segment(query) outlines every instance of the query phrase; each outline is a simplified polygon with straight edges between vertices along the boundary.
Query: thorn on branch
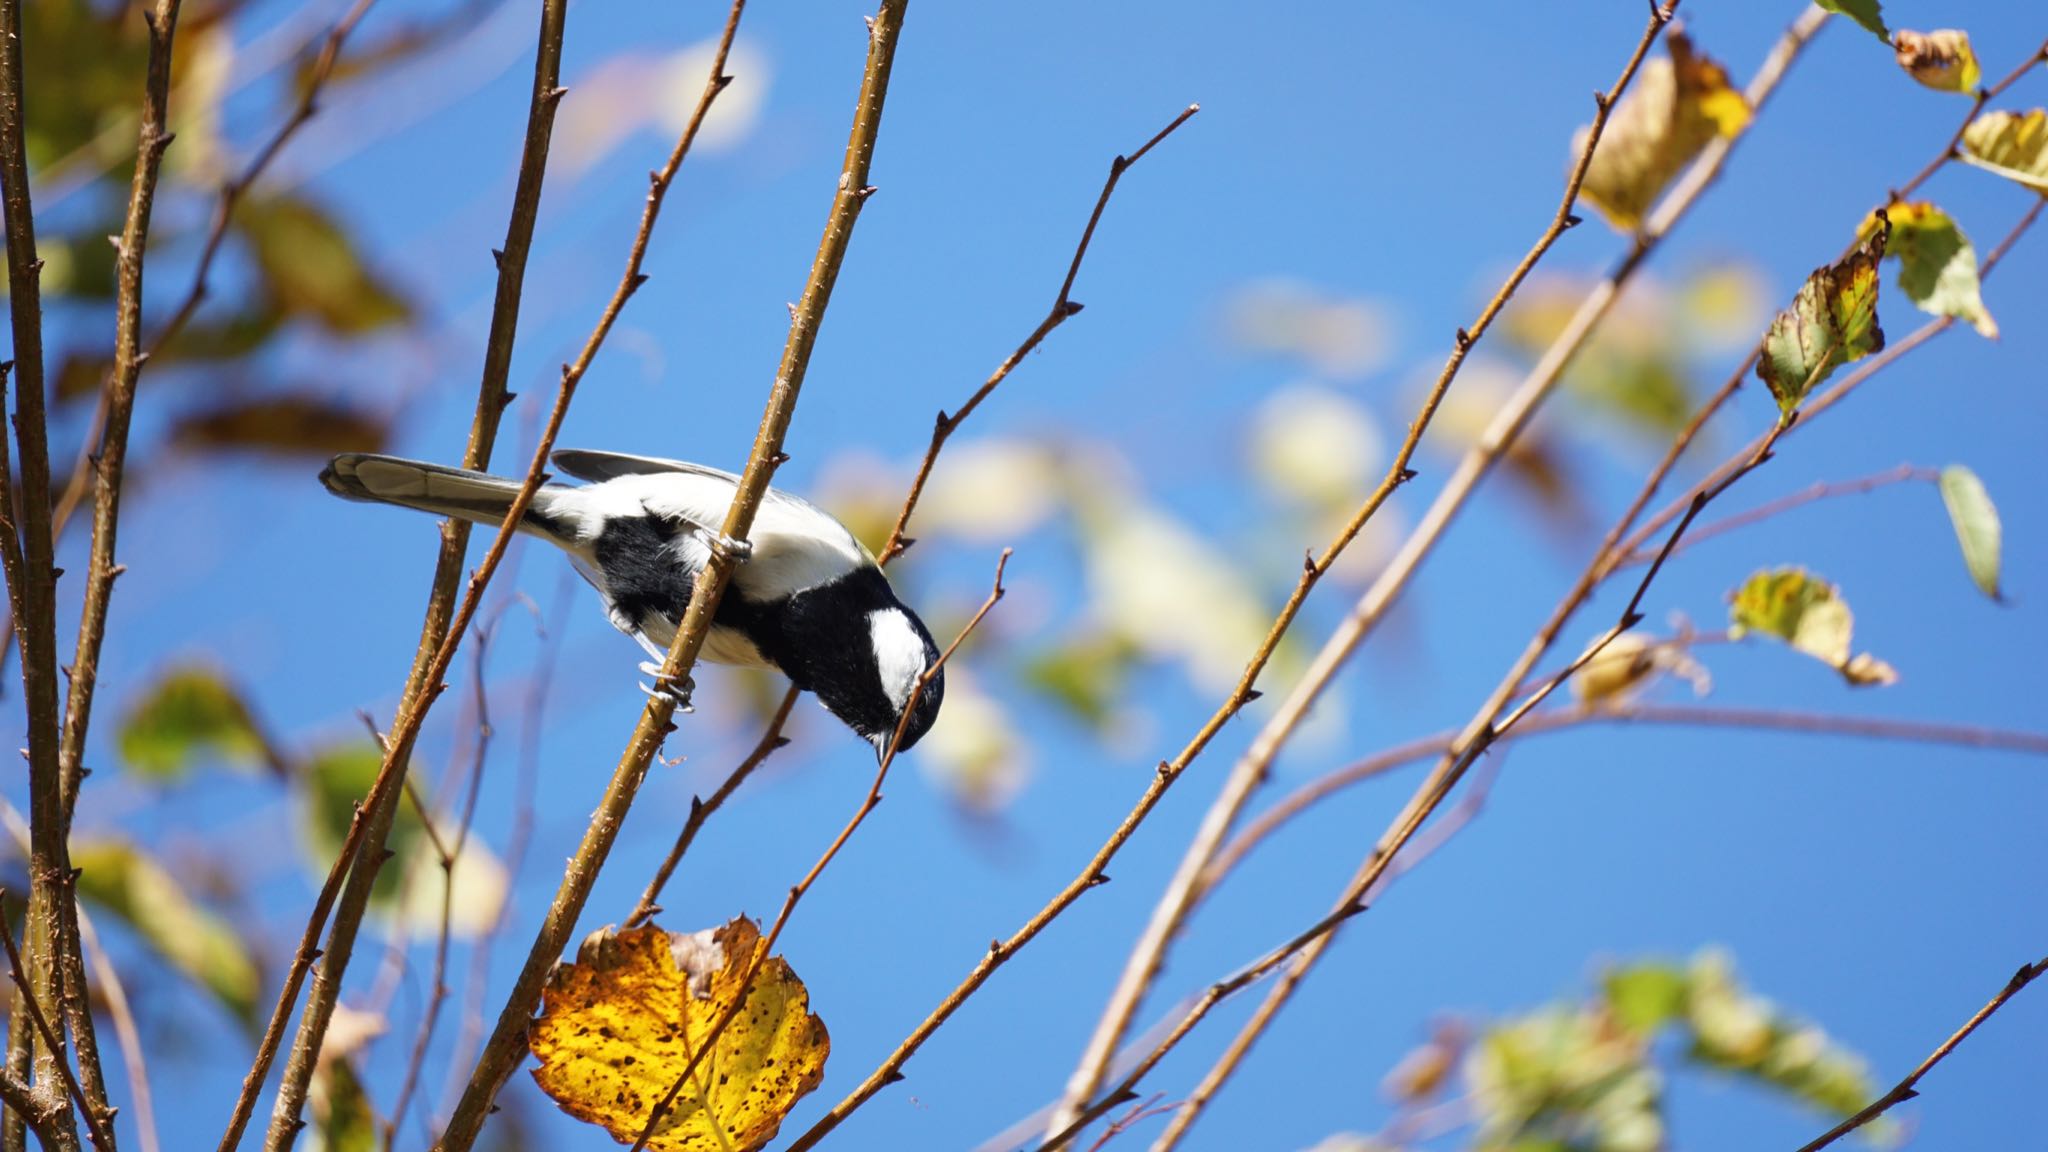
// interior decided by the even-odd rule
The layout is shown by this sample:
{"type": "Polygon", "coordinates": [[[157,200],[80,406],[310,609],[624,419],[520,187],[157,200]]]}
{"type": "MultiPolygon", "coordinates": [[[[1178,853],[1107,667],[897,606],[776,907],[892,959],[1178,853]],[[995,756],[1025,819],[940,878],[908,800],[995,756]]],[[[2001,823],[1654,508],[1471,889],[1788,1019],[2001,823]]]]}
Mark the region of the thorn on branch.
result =
{"type": "Polygon", "coordinates": [[[892,1085],[902,1081],[907,1078],[904,1073],[897,1069],[891,1069],[884,1077],[882,1082],[884,1086],[892,1085]]]}
{"type": "Polygon", "coordinates": [[[1243,708],[1262,698],[1264,694],[1260,689],[1246,689],[1239,699],[1238,707],[1243,708]]]}
{"type": "Polygon", "coordinates": [[[722,74],[715,79],[714,84],[717,92],[722,93],[728,86],[734,82],[735,76],[728,74],[722,74]]]}
{"type": "Polygon", "coordinates": [[[503,267],[504,253],[502,250],[494,247],[490,250],[494,263],[494,267],[498,270],[502,271],[503,267]]]}
{"type": "Polygon", "coordinates": [[[641,273],[635,275],[629,283],[628,292],[635,292],[651,278],[648,274],[641,273]]]}
{"type": "Polygon", "coordinates": [[[1118,177],[1128,168],[1130,162],[1126,156],[1119,154],[1113,158],[1110,167],[1111,179],[1118,177]]]}
{"type": "Polygon", "coordinates": [[[1174,770],[1172,766],[1169,762],[1162,760],[1158,765],[1155,771],[1158,776],[1163,779],[1171,778],[1174,774],[1174,770]]]}
{"type": "Polygon", "coordinates": [[[989,944],[988,952],[991,957],[1000,957],[1003,952],[1003,941],[999,939],[992,939],[989,944]]]}
{"type": "Polygon", "coordinates": [[[855,193],[855,197],[858,202],[862,204],[878,190],[878,186],[868,185],[858,189],[855,193]]]}
{"type": "Polygon", "coordinates": [[[1070,318],[1082,312],[1085,306],[1079,301],[1067,300],[1061,305],[1061,319],[1070,318]]]}
{"type": "Polygon", "coordinates": [[[1308,574],[1313,575],[1318,573],[1318,565],[1313,551],[1305,550],[1304,557],[1304,572],[1308,574]]]}
{"type": "Polygon", "coordinates": [[[1627,613],[1621,620],[1621,626],[1624,631],[1635,628],[1645,619],[1640,611],[1627,613]]]}
{"type": "Polygon", "coordinates": [[[1598,111],[1603,113],[1607,111],[1609,107],[1609,98],[1604,91],[1596,91],[1593,96],[1598,111]]]}
{"type": "Polygon", "coordinates": [[[1419,472],[1411,468],[1403,468],[1397,475],[1397,484],[1407,484],[1419,477],[1419,472]]]}
{"type": "Polygon", "coordinates": [[[1457,347],[1461,352],[1469,349],[1473,340],[1468,332],[1463,326],[1456,329],[1454,337],[1457,347]]]}
{"type": "Polygon", "coordinates": [[[898,540],[895,550],[896,554],[900,555],[906,552],[919,541],[915,538],[905,537],[898,540]]]}
{"type": "Polygon", "coordinates": [[[543,105],[551,105],[557,103],[569,92],[569,88],[565,86],[558,86],[541,94],[540,98],[543,105]]]}
{"type": "Polygon", "coordinates": [[[1563,228],[1567,230],[1578,227],[1583,222],[1583,218],[1576,214],[1568,213],[1563,220],[1563,228]]]}
{"type": "Polygon", "coordinates": [[[1111,878],[1107,873],[1098,872],[1091,875],[1086,882],[1086,887],[1091,888],[1097,887],[1110,882],[1111,878]]]}

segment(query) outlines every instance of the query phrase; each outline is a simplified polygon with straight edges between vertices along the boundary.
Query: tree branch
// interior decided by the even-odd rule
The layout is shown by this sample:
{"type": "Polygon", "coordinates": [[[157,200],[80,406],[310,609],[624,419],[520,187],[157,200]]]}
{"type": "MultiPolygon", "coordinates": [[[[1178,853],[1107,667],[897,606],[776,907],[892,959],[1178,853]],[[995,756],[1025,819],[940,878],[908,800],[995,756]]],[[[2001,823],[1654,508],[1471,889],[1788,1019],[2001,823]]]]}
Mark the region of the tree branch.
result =
{"type": "Polygon", "coordinates": [[[1881,1115],[1896,1105],[1917,1096],[1916,1084],[2003,1005],[2048,970],[2048,956],[2040,960],[2023,966],[2009,979],[2005,986],[1968,1021],[1937,1048],[1910,1073],[1883,1096],[1815,1140],[1803,1146],[1798,1152],[1817,1152],[1881,1115]]]}
{"type": "MultiPolygon", "coordinates": [[[[450,619],[471,529],[467,522],[445,522],[422,633],[386,756],[321,889],[223,1136],[220,1152],[235,1149],[250,1118],[303,982],[320,949],[321,932],[364,843],[375,843],[375,850],[361,854],[363,879],[336,922],[321,977],[305,1013],[278,1103],[294,1136],[304,1096],[360,920],[355,895],[365,903],[396,806],[397,780],[483,586],[500,557],[509,534],[503,531],[471,582],[469,597],[450,619]]],[[[559,73],[566,0],[543,0],[534,82],[517,185],[504,249],[498,255],[499,286],[485,366],[464,461],[469,468],[487,468],[508,393],[509,356],[496,351],[510,348],[516,329],[520,287],[537,215],[553,121],[560,98],[559,73]]],[[[315,70],[316,81],[328,76],[343,40],[372,0],[359,0],[329,36],[315,70]]],[[[298,111],[247,170],[249,180],[274,157],[292,131],[312,115],[317,84],[310,85],[298,111]]],[[[216,234],[222,231],[241,187],[224,187],[216,219],[216,234]]],[[[173,332],[204,292],[204,260],[187,303],[165,332],[173,332]]],[[[526,499],[538,481],[530,478],[526,499]]]]}
{"type": "MultiPolygon", "coordinates": [[[[1070,1127],[1082,1105],[1097,1092],[1142,1000],[1163,967],[1165,952],[1199,899],[1199,877],[1252,793],[1265,780],[1272,759],[1365,632],[1349,622],[1325,647],[1310,670],[1260,732],[1249,751],[1236,763],[1205,815],[1135,946],[1070,1080],[1064,1100],[1048,1121],[1048,1134],[1070,1127]]],[[[1665,8],[1653,5],[1643,31],[1615,82],[1596,98],[1596,111],[1550,222],[1469,328],[1457,330],[1454,347],[1385,478],[1335,545],[1342,549],[1399,485],[1414,475],[1408,468],[1415,449],[1472,346],[1481,338],[1535,265],[1578,220],[1572,210],[1609,116],[1672,15],[1676,0],[1665,8]]],[[[1336,558],[1335,548],[1320,562],[1309,567],[1281,619],[1287,623],[1314,583],[1336,558]]],[[[1473,482],[1493,459],[1480,456],[1481,466],[1472,472],[1473,482]]],[[[1412,573],[1421,554],[1404,547],[1415,559],[1405,571],[1412,573]]],[[[1398,559],[1381,578],[1403,569],[1398,559]]],[[[1503,437],[1502,452],[1519,425],[1503,437]]],[[[1636,252],[1647,252],[1639,240],[1636,252]]]]}
{"type": "MultiPolygon", "coordinates": [[[[18,1000],[34,1027],[46,1052],[63,1053],[63,1043],[53,1026],[50,1018],[32,993],[30,977],[24,967],[21,952],[15,942],[11,926],[4,915],[0,915],[0,944],[4,944],[13,980],[20,994],[18,1000]]],[[[84,1116],[93,1147],[101,1152],[112,1152],[114,1145],[105,1125],[107,1118],[97,1113],[87,1102],[82,1088],[69,1063],[60,1059],[54,1067],[71,1102],[77,1105],[80,1114],[84,1116]]],[[[63,1128],[54,1132],[56,1148],[77,1148],[76,1133],[69,1130],[69,1119],[59,1114],[52,1119],[63,1128]]],[[[0,891],[0,904],[4,904],[5,893],[0,891]]]]}
{"type": "MultiPolygon", "coordinates": [[[[940,453],[950,436],[1052,331],[1083,308],[1069,297],[1098,223],[1123,173],[1197,112],[1200,106],[1191,104],[1129,156],[1117,155],[1072,257],[1055,302],[1046,316],[955,413],[939,412],[933,434],[887,540],[877,559],[884,568],[916,542],[904,534],[940,453]]],[[[801,690],[790,687],[756,746],[708,799],[694,798],[688,821],[625,923],[629,928],[656,913],[660,894],[705,821],[769,755],[789,742],[781,732],[801,690]]]]}
{"type": "MultiPolygon", "coordinates": [[[[867,62],[844,163],[821,242],[799,301],[759,432],[721,531],[727,539],[744,541],[783,454],[782,447],[830,296],[862,206],[873,190],[867,183],[907,0],[885,0],[869,27],[867,62]]],[[[529,954],[437,1148],[445,1152],[467,1152],[478,1135],[500,1087],[525,1055],[525,1032],[546,976],[562,953],[652,759],[672,725],[674,700],[665,693],[652,694],[530,949],[529,954]]],[[[729,549],[716,549],[694,585],[692,597],[656,683],[678,683],[694,665],[737,560],[729,549]]],[[[735,0],[723,42],[728,46],[744,2],[735,0]]],[[[713,87],[722,84],[722,76],[714,70],[713,87]]]]}

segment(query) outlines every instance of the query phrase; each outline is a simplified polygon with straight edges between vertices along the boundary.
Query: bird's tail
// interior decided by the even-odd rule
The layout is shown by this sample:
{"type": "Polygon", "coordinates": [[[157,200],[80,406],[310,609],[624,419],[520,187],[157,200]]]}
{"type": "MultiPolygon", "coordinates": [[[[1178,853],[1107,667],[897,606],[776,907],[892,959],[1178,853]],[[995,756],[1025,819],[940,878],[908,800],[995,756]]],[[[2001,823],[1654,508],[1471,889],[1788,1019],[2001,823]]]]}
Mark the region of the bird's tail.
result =
{"type": "MultiPolygon", "coordinates": [[[[347,453],[335,456],[319,476],[322,483],[333,494],[351,500],[393,504],[489,526],[500,525],[511,508],[521,485],[518,481],[457,468],[371,453],[347,453]]],[[[573,542],[572,522],[557,514],[556,505],[565,489],[541,487],[522,519],[521,528],[565,545],[573,542]]]]}

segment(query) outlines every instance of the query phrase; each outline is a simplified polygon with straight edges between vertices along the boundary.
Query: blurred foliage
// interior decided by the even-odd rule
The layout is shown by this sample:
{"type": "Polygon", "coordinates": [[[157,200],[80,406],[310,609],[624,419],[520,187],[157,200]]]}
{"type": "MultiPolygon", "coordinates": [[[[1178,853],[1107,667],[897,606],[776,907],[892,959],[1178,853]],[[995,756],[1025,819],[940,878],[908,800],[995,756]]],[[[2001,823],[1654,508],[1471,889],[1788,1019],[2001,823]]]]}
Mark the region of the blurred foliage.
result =
{"type": "Polygon", "coordinates": [[[1867,653],[1852,656],[1853,614],[1834,586],[1795,566],[1755,573],[1731,594],[1731,635],[1737,638],[1755,632],[1776,638],[1838,670],[1852,686],[1889,685],[1898,679],[1895,669],[1867,653]]]}
{"type": "Polygon", "coordinates": [[[556,966],[543,991],[543,1009],[530,1028],[529,1043],[537,1062],[532,1075],[543,1091],[570,1115],[604,1128],[622,1143],[635,1141],[673,1085],[683,1085],[643,1146],[658,1152],[754,1152],[772,1140],[790,1109],[821,1082],[830,1045],[824,1023],[809,1010],[809,993],[782,957],[766,955],[767,944],[752,921],[740,916],[719,929],[673,935],[651,924],[621,931],[605,927],[584,940],[575,962],[556,966]],[[747,1004],[712,1041],[712,1030],[741,999],[747,1004]],[[685,1082],[693,1055],[709,1046],[685,1082]]]}
{"type": "Polygon", "coordinates": [[[1956,532],[1967,570],[1978,589],[1993,600],[2001,600],[2000,584],[2002,528],[1998,513],[1981,481],[1971,469],[1960,464],[1942,469],[1938,483],[1945,507],[1956,532]]]}
{"type": "MultiPolygon", "coordinates": [[[[1898,283],[1900,290],[1922,310],[1938,316],[1954,316],[1971,324],[1981,335],[1995,340],[1999,328],[1981,300],[1978,262],[1974,249],[1955,222],[1939,208],[1928,202],[1897,203],[1884,210],[1892,231],[1885,255],[1897,258],[1900,264],[1898,283]]],[[[1874,231],[1879,224],[1874,215],[1865,231],[1874,231]]]]}
{"type": "Polygon", "coordinates": [[[1981,80],[1980,67],[1967,33],[1957,29],[1942,29],[1926,33],[1907,30],[1900,30],[1893,39],[1897,59],[1901,67],[1918,82],[1935,90],[1969,94],[1976,90],[1981,80]]]}
{"type": "Polygon", "coordinates": [[[1966,128],[1961,155],[1963,160],[2012,180],[2048,196],[2048,110],[2037,108],[2023,113],[1995,111],[1982,114],[1966,128]]]}
{"type": "Polygon", "coordinates": [[[244,1025],[253,1028],[261,980],[255,961],[237,928],[195,900],[169,869],[148,855],[144,849],[122,839],[79,842],[72,848],[72,863],[79,870],[77,884],[80,897],[117,918],[174,970],[207,990],[244,1025]]]}
{"type": "Polygon", "coordinates": [[[123,762],[132,770],[148,777],[167,780],[184,778],[196,764],[209,760],[230,765],[258,763],[265,758],[266,742],[241,694],[220,673],[201,666],[178,666],[161,673],[140,699],[130,705],[122,720],[118,740],[123,762]]]}
{"type": "MultiPolygon", "coordinates": [[[[1681,1070],[1701,1070],[1737,1078],[1837,1119],[1861,1109],[1877,1093],[1864,1062],[1813,1027],[1742,987],[1726,954],[1708,949],[1684,964],[1655,958],[1610,967],[1587,998],[1489,1022],[1439,1022],[1430,1040],[1403,1060],[1383,1086],[1398,1108],[1395,1121],[1378,1136],[1337,1136],[1318,1148],[1391,1149],[1401,1146],[1409,1118],[1423,1115],[1458,1087],[1471,1148],[1482,1152],[1657,1152],[1673,1146],[1666,1109],[1666,1082],[1681,1070]]],[[[1882,1120],[1863,1129],[1863,1136],[1879,1143],[1895,1138],[1895,1127],[1882,1120]]]]}
{"type": "MultiPolygon", "coordinates": [[[[384,759],[377,745],[367,740],[355,740],[331,746],[308,756],[303,772],[305,814],[303,843],[309,854],[309,866],[323,875],[343,847],[359,801],[368,794],[384,759]]],[[[423,849],[424,830],[418,808],[409,793],[402,797],[385,845],[398,859],[380,870],[373,888],[372,903],[387,907],[398,898],[406,869],[401,863],[423,849]]]]}
{"type": "Polygon", "coordinates": [[[376,1116],[357,1073],[346,1059],[323,1058],[316,1071],[308,1101],[314,1117],[312,1143],[317,1152],[367,1152],[378,1147],[376,1116]]]}
{"type": "MultiPolygon", "coordinates": [[[[1733,137],[1748,124],[1751,112],[1742,94],[1731,86],[1725,68],[1695,49],[1689,36],[1675,24],[1664,38],[1668,55],[1644,63],[1634,84],[1607,119],[1580,191],[1619,231],[1634,231],[1667,185],[1716,137],[1733,137]]],[[[1589,129],[1582,129],[1571,144],[1574,156],[1582,152],[1589,129]]]]}
{"type": "Polygon", "coordinates": [[[190,450],[244,449],[275,454],[322,457],[345,451],[382,451],[390,431],[387,421],[344,403],[309,394],[287,393],[232,400],[182,414],[175,420],[170,435],[171,444],[190,450]]]}

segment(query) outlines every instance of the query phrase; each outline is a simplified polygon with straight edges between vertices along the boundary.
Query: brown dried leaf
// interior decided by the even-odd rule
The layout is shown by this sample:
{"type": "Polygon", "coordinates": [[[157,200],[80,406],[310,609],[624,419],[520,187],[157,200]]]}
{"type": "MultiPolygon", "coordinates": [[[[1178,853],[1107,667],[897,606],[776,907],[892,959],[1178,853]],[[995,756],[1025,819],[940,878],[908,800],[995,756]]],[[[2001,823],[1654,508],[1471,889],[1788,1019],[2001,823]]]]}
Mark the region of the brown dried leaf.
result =
{"type": "Polygon", "coordinates": [[[673,935],[651,924],[619,933],[608,927],[586,939],[575,963],[557,967],[543,992],[543,1009],[532,1025],[528,1044],[539,1062],[533,1073],[538,1085],[571,1116],[602,1126],[622,1143],[633,1142],[724,1013],[743,995],[746,1003],[678,1093],[645,1145],[656,1152],[755,1152],[773,1139],[787,1111],[821,1082],[830,1041],[822,1021],[808,1010],[808,993],[781,957],[764,957],[765,944],[755,923],[741,916],[711,934],[673,935]],[[748,986],[747,971],[758,964],[758,972],[748,986]]]}
{"type": "MultiPolygon", "coordinates": [[[[1734,136],[1746,126],[1752,113],[1743,95],[1731,85],[1727,72],[1718,62],[1694,51],[1689,37],[1675,25],[1665,39],[1670,56],[1646,62],[1634,87],[1611,113],[1581,187],[1584,198],[1595,205],[1618,230],[1634,230],[1666,185],[1717,136],[1734,136]]],[[[1574,154],[1584,147],[1584,130],[1573,142],[1574,154]]]]}
{"type": "Polygon", "coordinates": [[[248,449],[280,454],[326,457],[338,451],[380,451],[390,432],[385,417],[324,398],[298,392],[230,401],[206,410],[183,414],[172,424],[171,441],[179,446],[196,449],[248,449]]]}

